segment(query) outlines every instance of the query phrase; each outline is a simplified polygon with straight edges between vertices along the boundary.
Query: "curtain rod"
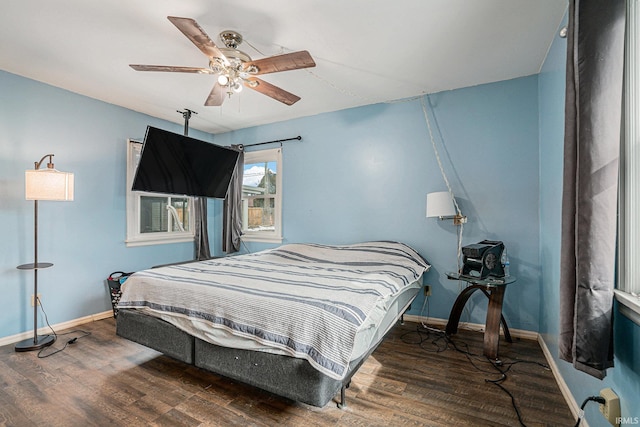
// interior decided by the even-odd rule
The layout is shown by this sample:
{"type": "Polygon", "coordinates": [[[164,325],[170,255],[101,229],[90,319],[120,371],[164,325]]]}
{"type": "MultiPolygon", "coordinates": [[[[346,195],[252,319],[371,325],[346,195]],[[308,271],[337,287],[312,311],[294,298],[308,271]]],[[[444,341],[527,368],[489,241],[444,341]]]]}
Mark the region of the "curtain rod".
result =
{"type": "Polygon", "coordinates": [[[257,143],[249,144],[239,144],[239,145],[241,149],[247,147],[256,146],[280,142],[281,143],[286,141],[297,140],[301,140],[302,138],[301,136],[298,136],[290,138],[275,140],[257,143]]]}

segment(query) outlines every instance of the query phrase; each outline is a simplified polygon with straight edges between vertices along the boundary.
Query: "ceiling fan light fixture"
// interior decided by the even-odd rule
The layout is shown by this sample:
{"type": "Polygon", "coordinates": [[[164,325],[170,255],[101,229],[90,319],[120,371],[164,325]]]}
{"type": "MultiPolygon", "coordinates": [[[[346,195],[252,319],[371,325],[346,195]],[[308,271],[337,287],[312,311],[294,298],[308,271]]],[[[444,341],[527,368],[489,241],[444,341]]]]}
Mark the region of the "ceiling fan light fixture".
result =
{"type": "Polygon", "coordinates": [[[223,59],[216,57],[211,57],[209,61],[209,67],[212,71],[215,74],[219,74],[225,71],[227,66],[226,65],[223,60],[223,59]]]}
{"type": "Polygon", "coordinates": [[[244,61],[245,62],[251,61],[251,57],[246,53],[236,49],[230,48],[220,48],[220,52],[222,52],[232,65],[236,67],[241,65],[244,61]]]}
{"type": "Polygon", "coordinates": [[[129,64],[133,69],[139,71],[157,71],[191,73],[211,74],[216,76],[217,80],[205,103],[208,106],[221,106],[226,92],[230,96],[234,93],[240,92],[243,85],[284,104],[291,105],[298,101],[299,97],[254,76],[284,71],[288,71],[317,66],[307,51],[294,52],[267,57],[253,61],[249,55],[237,49],[243,40],[242,35],[232,30],[226,30],[219,34],[225,47],[218,47],[194,19],[174,16],[168,16],[169,21],[174,25],[209,59],[208,68],[172,66],[129,64]]]}

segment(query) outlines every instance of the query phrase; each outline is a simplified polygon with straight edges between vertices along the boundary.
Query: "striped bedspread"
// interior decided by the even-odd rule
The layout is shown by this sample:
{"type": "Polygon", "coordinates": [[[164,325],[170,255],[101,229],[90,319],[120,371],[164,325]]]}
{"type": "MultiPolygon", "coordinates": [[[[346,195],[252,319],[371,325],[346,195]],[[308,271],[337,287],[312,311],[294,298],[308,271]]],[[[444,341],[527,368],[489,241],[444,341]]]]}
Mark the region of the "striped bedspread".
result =
{"type": "Polygon", "coordinates": [[[419,254],[405,244],[394,242],[369,242],[352,245],[332,246],[313,244],[290,244],[256,253],[146,270],[133,274],[123,285],[119,308],[136,308],[161,317],[178,326],[187,319],[191,323],[222,329],[234,335],[254,340],[265,346],[282,350],[294,357],[305,358],[314,367],[332,378],[341,379],[346,375],[356,332],[376,305],[418,279],[430,266],[419,254]],[[172,317],[181,321],[171,322],[172,317]]]}

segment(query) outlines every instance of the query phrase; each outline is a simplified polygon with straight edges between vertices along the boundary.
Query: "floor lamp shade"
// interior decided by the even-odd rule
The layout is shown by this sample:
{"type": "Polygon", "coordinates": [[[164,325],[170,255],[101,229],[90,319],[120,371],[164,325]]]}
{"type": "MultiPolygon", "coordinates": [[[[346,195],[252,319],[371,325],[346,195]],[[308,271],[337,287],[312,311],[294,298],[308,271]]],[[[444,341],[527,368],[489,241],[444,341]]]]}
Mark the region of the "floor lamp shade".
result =
{"type": "Polygon", "coordinates": [[[74,198],[74,177],[73,173],[61,172],[54,169],[46,168],[48,169],[37,169],[25,171],[25,196],[26,200],[43,200],[72,201],[74,198]]]}

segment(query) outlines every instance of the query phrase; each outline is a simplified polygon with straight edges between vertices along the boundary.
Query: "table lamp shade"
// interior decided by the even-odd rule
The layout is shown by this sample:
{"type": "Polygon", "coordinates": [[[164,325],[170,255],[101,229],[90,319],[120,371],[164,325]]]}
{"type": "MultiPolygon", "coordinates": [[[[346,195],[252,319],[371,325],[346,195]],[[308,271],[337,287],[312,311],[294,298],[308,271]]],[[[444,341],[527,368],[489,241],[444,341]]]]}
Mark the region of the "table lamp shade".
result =
{"type": "Polygon", "coordinates": [[[25,171],[25,196],[26,200],[43,200],[72,201],[74,198],[74,173],[61,172],[54,169],[46,168],[48,169],[37,169],[25,171]]]}
{"type": "Polygon", "coordinates": [[[447,190],[443,192],[435,192],[427,194],[426,217],[447,217],[456,215],[451,195],[447,190]]]}

